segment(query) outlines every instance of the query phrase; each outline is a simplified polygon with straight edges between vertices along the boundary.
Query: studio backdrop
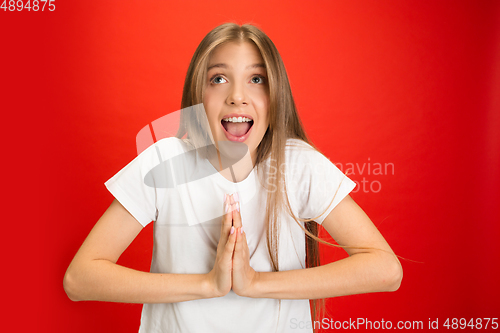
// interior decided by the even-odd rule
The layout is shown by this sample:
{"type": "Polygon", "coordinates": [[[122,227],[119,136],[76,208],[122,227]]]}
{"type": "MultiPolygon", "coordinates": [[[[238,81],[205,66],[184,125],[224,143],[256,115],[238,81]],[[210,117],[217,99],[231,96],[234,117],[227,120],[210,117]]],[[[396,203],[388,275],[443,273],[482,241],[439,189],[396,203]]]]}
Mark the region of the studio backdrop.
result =
{"type": "MultiPolygon", "coordinates": [[[[284,61],[300,116],[311,139],[318,149],[359,185],[351,195],[374,222],[401,260],[405,276],[397,292],[341,297],[327,300],[328,320],[335,322],[360,321],[425,328],[474,320],[475,330],[479,318],[499,318],[500,208],[500,2],[483,0],[431,1],[160,1],[47,1],[44,10],[27,9],[26,1],[5,1],[0,11],[1,43],[1,107],[4,118],[3,144],[4,192],[4,231],[2,246],[5,301],[9,306],[2,327],[13,332],[138,332],[141,305],[69,301],[61,285],[66,268],[96,221],[114,199],[103,184],[137,155],[136,136],[141,129],[162,116],[179,110],[185,74],[196,47],[208,31],[224,22],[251,23],[261,28],[274,41],[284,61]]],[[[148,271],[152,253],[152,224],[148,225],[117,262],[135,269],[148,271]]],[[[323,246],[323,264],[344,257],[345,251],[323,246]]]]}

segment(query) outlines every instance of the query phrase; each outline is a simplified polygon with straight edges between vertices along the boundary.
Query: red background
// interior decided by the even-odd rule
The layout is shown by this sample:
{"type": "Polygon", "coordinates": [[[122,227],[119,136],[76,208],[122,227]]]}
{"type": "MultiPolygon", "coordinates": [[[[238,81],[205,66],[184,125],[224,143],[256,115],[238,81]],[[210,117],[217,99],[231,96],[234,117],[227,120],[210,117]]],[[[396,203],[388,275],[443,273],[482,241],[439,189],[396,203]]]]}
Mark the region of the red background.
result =
{"type": "MultiPolygon", "coordinates": [[[[285,62],[298,108],[310,137],[329,159],[346,167],[349,162],[364,168],[350,176],[362,186],[353,196],[379,228],[397,254],[410,260],[402,260],[404,279],[398,292],[351,296],[329,300],[330,317],[336,320],[364,318],[374,321],[423,320],[426,326],[429,319],[499,317],[500,155],[500,1],[294,1],[272,2],[202,1],[198,2],[136,1],[55,1],[55,12],[0,12],[1,44],[0,62],[4,185],[2,248],[5,304],[3,330],[30,332],[137,332],[139,324],[141,305],[69,301],[61,285],[66,267],[96,221],[113,199],[102,184],[136,156],[135,135],[146,124],[180,107],[182,85],[191,56],[205,34],[223,22],[256,23],[276,44],[285,62]],[[393,163],[387,174],[374,175],[375,163],[393,163]]],[[[120,258],[120,264],[148,271],[152,250],[152,226],[147,227],[120,258]]],[[[328,250],[325,261],[342,257],[341,251],[328,250]]]]}

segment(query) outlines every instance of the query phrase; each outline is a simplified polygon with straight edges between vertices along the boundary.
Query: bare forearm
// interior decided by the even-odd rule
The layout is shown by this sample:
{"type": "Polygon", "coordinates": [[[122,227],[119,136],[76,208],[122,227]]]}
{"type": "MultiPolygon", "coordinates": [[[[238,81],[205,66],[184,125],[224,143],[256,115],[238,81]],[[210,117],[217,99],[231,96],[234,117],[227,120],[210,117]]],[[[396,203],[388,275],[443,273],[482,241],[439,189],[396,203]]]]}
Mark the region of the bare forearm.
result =
{"type": "Polygon", "coordinates": [[[338,261],[322,266],[311,268],[277,272],[260,272],[256,281],[251,297],[286,299],[315,299],[374,292],[391,291],[398,289],[402,276],[400,264],[392,255],[376,253],[359,253],[338,261]]]}
{"type": "Polygon", "coordinates": [[[197,299],[215,297],[204,274],[162,274],[143,272],[121,266],[107,260],[93,260],[75,269],[70,266],[64,280],[64,285],[66,292],[71,299],[76,301],[83,300],[92,300],[131,303],[162,303],[179,302],[197,299]]]}

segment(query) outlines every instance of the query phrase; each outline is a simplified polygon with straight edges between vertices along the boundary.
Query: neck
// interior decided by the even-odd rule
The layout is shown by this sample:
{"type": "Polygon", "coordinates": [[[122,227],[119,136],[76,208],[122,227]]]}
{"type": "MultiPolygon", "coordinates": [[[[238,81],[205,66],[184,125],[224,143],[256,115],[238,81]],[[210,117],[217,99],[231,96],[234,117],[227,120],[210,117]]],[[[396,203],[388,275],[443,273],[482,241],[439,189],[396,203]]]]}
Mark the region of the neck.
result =
{"type": "Polygon", "coordinates": [[[211,157],[209,159],[210,162],[219,173],[225,178],[232,182],[240,182],[246,179],[253,169],[255,161],[255,153],[251,155],[250,151],[247,151],[246,155],[240,160],[231,166],[221,170],[222,166],[221,161],[221,154],[217,149],[217,154],[211,154],[211,157]]]}

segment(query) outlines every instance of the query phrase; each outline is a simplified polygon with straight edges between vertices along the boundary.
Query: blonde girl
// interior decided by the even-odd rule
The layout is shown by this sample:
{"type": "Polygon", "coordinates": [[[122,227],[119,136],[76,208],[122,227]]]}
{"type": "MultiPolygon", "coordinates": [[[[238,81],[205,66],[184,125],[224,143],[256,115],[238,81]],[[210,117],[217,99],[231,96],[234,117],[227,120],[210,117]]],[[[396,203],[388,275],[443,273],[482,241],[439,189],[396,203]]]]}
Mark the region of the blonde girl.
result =
{"type": "Polygon", "coordinates": [[[105,183],[115,199],[94,227],[70,264],[64,279],[64,287],[70,299],[138,303],[144,303],[139,332],[313,332],[312,318],[309,301],[345,295],[397,290],[402,277],[401,265],[387,243],[367,216],[348,194],[356,186],[310,143],[299,120],[284,65],[274,43],[256,26],[227,23],[215,28],[201,41],[190,63],[183,90],[181,126],[176,136],[158,140],[105,183]],[[141,272],[115,264],[117,260],[142,229],[154,220],[154,246],[151,272],[141,272]],[[320,223],[350,257],[319,266],[317,227],[320,223]]]}

